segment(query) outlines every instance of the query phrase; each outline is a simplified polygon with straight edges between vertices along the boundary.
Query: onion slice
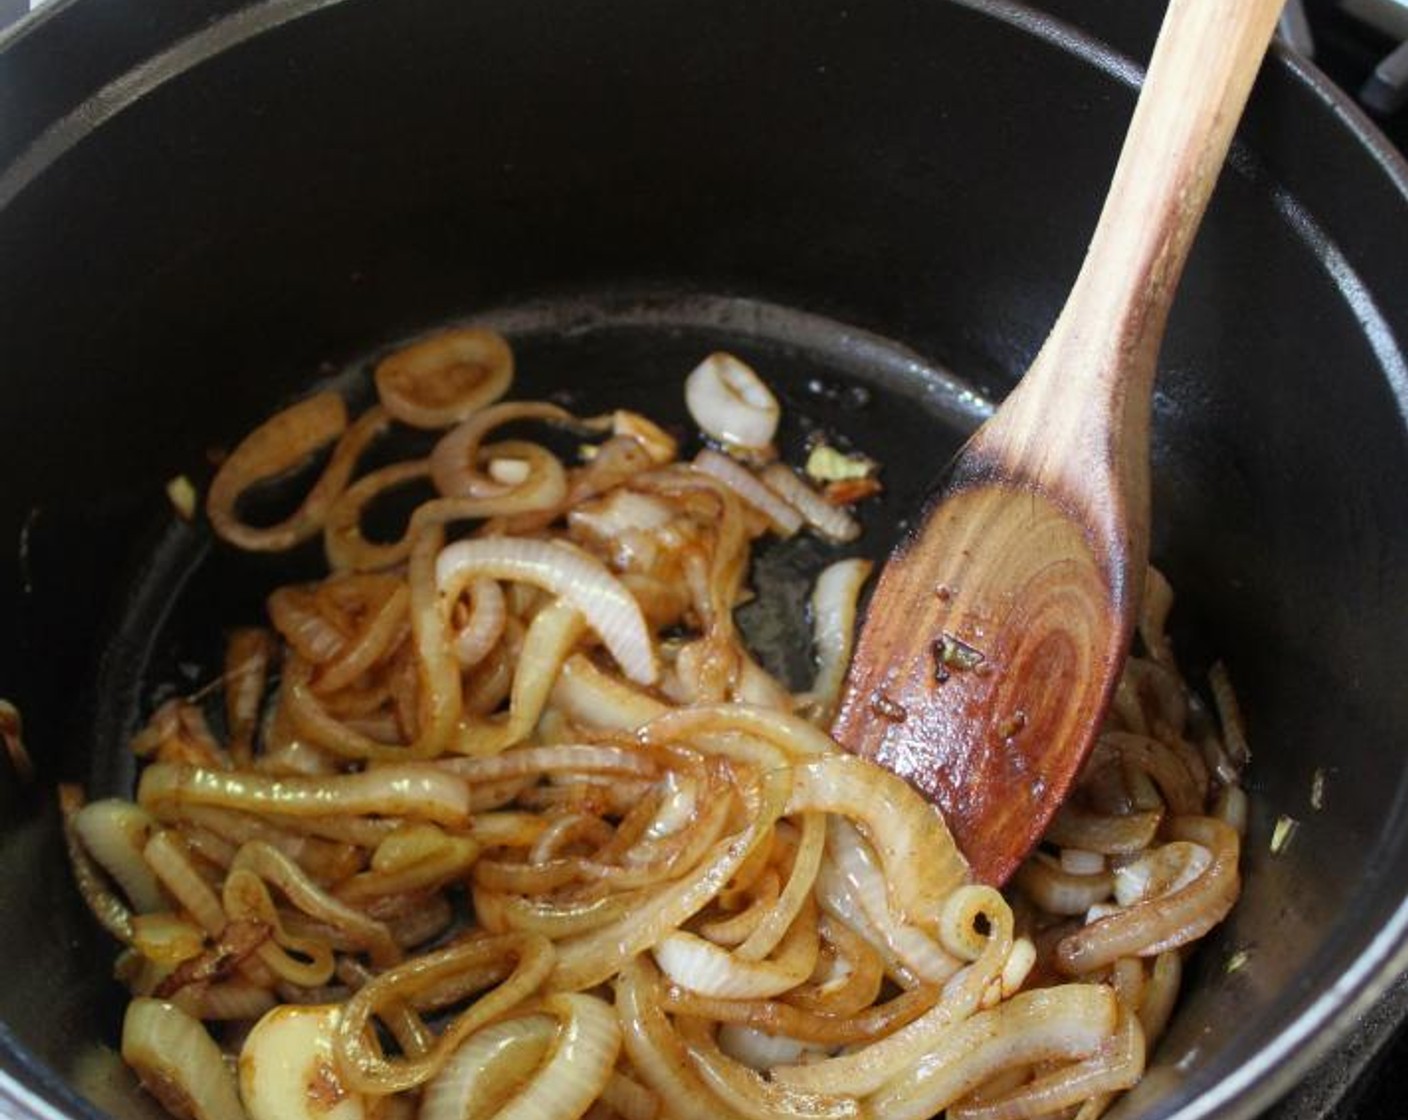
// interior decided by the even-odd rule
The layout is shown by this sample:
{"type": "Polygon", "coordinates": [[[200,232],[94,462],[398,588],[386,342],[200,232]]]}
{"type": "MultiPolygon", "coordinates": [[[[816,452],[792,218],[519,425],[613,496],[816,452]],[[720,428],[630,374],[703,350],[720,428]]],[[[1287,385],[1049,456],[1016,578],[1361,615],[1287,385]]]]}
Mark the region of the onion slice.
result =
{"type": "Polygon", "coordinates": [[[349,1090],[340,1076],[333,1047],[333,1036],[341,1011],[336,1005],[282,1005],[261,1017],[244,1042],[238,1063],[240,1092],[251,1120],[364,1120],[369,1111],[363,1096],[349,1090]]]}
{"type": "Polygon", "coordinates": [[[169,1002],[139,997],[129,1004],[124,1019],[121,1050],[124,1062],[136,1072],[144,1087],[172,1114],[185,1120],[247,1120],[232,1076],[217,1045],[197,1019],[169,1002]]]}
{"type": "Polygon", "coordinates": [[[138,787],[138,802],[153,812],[166,805],[210,805],[253,812],[275,812],[292,816],[316,816],[337,811],[356,815],[407,816],[453,826],[465,826],[469,817],[469,792],[464,780],[428,764],[387,765],[359,773],[315,778],[272,778],[246,773],[237,775],[217,771],[157,763],[144,770],[138,787]]]}
{"type": "Polygon", "coordinates": [[[442,550],[436,564],[437,582],[443,595],[458,594],[458,589],[480,578],[527,582],[540,587],[566,600],[581,614],[632,680],[642,684],[653,684],[659,676],[650,633],[637,601],[612,573],[590,554],[565,542],[515,538],[491,538],[458,541],[442,550]]]}
{"type": "Polygon", "coordinates": [[[725,484],[744,502],[765,516],[773,530],[783,537],[790,537],[801,528],[803,521],[801,513],[738,461],[707,447],[697,455],[693,462],[694,468],[715,477],[725,484]]]}
{"type": "Polygon", "coordinates": [[[762,450],[771,444],[778,424],[780,409],[776,398],[754,370],[735,356],[724,352],[717,352],[708,356],[687,377],[685,383],[686,404],[693,419],[706,434],[727,446],[734,446],[752,451],[762,450]]]}
{"type": "Polygon", "coordinates": [[[338,394],[327,391],[297,403],[279,413],[246,436],[222,464],[211,484],[205,507],[215,533],[241,548],[254,551],[279,551],[289,549],[319,532],[332,505],[346,486],[360,454],[387,423],[386,414],[377,408],[367,412],[348,430],[346,407],[338,394]],[[252,486],[296,468],[320,448],[341,436],[330,462],[299,508],[281,523],[266,527],[251,526],[240,518],[235,509],[241,495],[252,486]]]}
{"type": "Polygon", "coordinates": [[[778,462],[765,468],[762,474],[762,481],[797,511],[804,520],[823,537],[842,543],[853,541],[860,535],[861,529],[859,522],[843,508],[831,504],[790,467],[778,462]]]}
{"type": "Polygon", "coordinates": [[[373,376],[382,405],[393,417],[411,426],[428,429],[445,428],[462,421],[502,396],[512,382],[514,370],[513,355],[505,339],[494,331],[478,328],[460,328],[442,331],[397,350],[379,363],[373,376]]]}

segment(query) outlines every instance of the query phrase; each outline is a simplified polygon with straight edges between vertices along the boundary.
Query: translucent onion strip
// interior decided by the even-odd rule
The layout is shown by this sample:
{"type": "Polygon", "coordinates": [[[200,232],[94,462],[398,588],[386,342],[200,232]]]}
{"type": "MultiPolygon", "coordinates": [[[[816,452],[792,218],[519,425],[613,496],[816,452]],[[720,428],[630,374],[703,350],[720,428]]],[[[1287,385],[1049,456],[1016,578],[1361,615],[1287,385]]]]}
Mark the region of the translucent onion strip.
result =
{"type": "Polygon", "coordinates": [[[793,789],[786,811],[788,815],[807,810],[835,813],[855,821],[876,850],[901,911],[910,921],[921,925],[934,914],[950,890],[969,879],[968,868],[940,814],[916,795],[902,779],[855,756],[835,753],[796,766],[793,789]]]}
{"type": "MultiPolygon", "coordinates": [[[[497,426],[516,421],[537,420],[580,429],[586,426],[564,408],[545,402],[527,401],[498,403],[477,412],[442,437],[436,445],[429,458],[430,473],[437,490],[445,497],[487,497],[501,495],[515,488],[515,484],[500,482],[479,472],[481,444],[486,434],[497,426]]],[[[557,481],[561,484],[554,499],[548,500],[545,495],[535,503],[536,508],[547,508],[561,502],[566,496],[566,487],[559,474],[557,481]]]]}
{"type": "Polygon", "coordinates": [[[860,523],[845,509],[830,503],[789,466],[778,463],[768,466],[762,473],[762,481],[782,499],[796,510],[809,526],[828,539],[842,543],[853,541],[861,534],[860,523]]]}
{"type": "Polygon", "coordinates": [[[1197,939],[1223,919],[1236,899],[1240,884],[1238,868],[1239,839],[1233,828],[1212,817],[1177,817],[1168,822],[1167,831],[1171,839],[1192,841],[1212,852],[1211,862],[1197,878],[1182,888],[1138,904],[1089,925],[1063,939],[1056,952],[1060,966],[1071,975],[1092,972],[1125,955],[1153,956],[1197,939]]]}
{"type": "Polygon", "coordinates": [[[464,780],[428,764],[389,765],[364,772],[317,778],[270,778],[246,773],[241,775],[155,763],[143,771],[138,790],[138,803],[153,810],[167,802],[214,806],[253,812],[273,812],[294,816],[315,816],[332,813],[409,817],[463,827],[469,820],[469,790],[464,780]]]}
{"type": "Polygon", "coordinates": [[[335,1035],[339,1065],[351,1087],[358,1091],[384,1094],[419,1086],[434,1076],[466,1038],[535,992],[552,970],[555,956],[551,943],[536,935],[515,933],[474,940],[416,958],[380,975],[362,988],[346,1003],[335,1035]],[[425,1055],[387,1058],[369,1029],[372,1019],[387,1002],[404,1000],[460,974],[483,969],[485,965],[503,967],[508,976],[454,1018],[425,1055]],[[509,972],[505,961],[515,962],[509,972]]]}
{"type": "Polygon", "coordinates": [[[469,1037],[424,1089],[418,1120],[477,1120],[498,1115],[500,1110],[540,1066],[557,1032],[557,1025],[552,1017],[541,1013],[516,1017],[484,1028],[469,1037]]]}
{"type": "Polygon", "coordinates": [[[565,599],[586,619],[630,678],[642,684],[655,683],[658,673],[651,637],[636,600],[600,562],[587,553],[563,542],[522,539],[498,538],[460,541],[445,548],[436,564],[436,577],[443,594],[481,578],[529,582],[565,599]]]}
{"type": "Polygon", "coordinates": [[[718,479],[726,485],[746,504],[765,517],[770,527],[781,537],[790,537],[801,528],[803,521],[802,515],[738,461],[711,449],[703,449],[692,462],[695,468],[718,479]]]}
{"type": "Polygon", "coordinates": [[[992,1010],[980,1012],[945,1034],[925,1056],[888,1083],[866,1102],[875,1115],[891,1120],[927,1120],[1004,1069],[1037,1063],[1090,1057],[1115,1031],[1116,1005],[1112,990],[1103,986],[1070,984],[1021,994],[992,1010]]]}
{"type": "Polygon", "coordinates": [[[813,623],[813,645],[817,660],[816,677],[807,698],[806,714],[820,727],[828,728],[836,714],[846,671],[850,662],[855,633],[856,616],[861,591],[874,566],[869,560],[853,558],[835,562],[824,569],[817,579],[810,600],[813,623]]]}
{"type": "Polygon", "coordinates": [[[197,1020],[171,1003],[138,997],[128,1004],[122,1032],[122,1058],[136,1072],[144,1088],[175,1116],[199,1120],[247,1120],[232,1076],[217,1045],[197,1020]]]}
{"type": "Polygon", "coordinates": [[[75,815],[72,826],[86,850],[119,886],[136,912],[147,913],[164,909],[165,901],[154,874],[144,860],[142,854],[156,827],[156,823],[148,813],[131,803],[112,798],[87,804],[75,815]]]}

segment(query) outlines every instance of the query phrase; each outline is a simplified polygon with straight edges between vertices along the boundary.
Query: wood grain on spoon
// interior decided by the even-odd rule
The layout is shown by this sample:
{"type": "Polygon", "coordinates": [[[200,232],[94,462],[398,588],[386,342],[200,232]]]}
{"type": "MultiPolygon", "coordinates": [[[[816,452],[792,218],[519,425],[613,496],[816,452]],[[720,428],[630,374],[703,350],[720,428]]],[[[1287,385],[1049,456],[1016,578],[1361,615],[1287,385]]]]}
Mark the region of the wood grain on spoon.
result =
{"type": "Polygon", "coordinates": [[[1282,0],[1172,0],[1100,219],[1069,299],[1030,370],[994,416],[968,441],[918,526],[891,555],[872,598],[833,731],[838,741],[909,779],[939,806],[980,881],[1002,883],[1034,846],[1092,746],[1129,648],[1147,561],[1149,526],[1149,413],[1158,350],[1179,276],[1279,13],[1282,0]]]}

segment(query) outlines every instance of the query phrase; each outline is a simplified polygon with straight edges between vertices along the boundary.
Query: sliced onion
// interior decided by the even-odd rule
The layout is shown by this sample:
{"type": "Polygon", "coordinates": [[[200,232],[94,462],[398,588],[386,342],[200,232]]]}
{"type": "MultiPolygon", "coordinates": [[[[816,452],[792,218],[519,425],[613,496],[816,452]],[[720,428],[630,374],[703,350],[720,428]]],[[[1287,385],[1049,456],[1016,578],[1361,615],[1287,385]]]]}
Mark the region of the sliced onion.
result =
{"type": "Polygon", "coordinates": [[[229,981],[185,986],[171,996],[170,1001],[194,1017],[205,1022],[217,1021],[254,1021],[277,1005],[275,993],[263,986],[239,979],[229,981]]]}
{"type": "Polygon", "coordinates": [[[133,919],[133,948],[149,959],[159,964],[173,966],[197,956],[205,946],[205,931],[194,923],[173,913],[164,911],[136,915],[133,919]]]}
{"type": "Polygon", "coordinates": [[[1158,810],[1143,811],[1117,815],[1094,813],[1067,801],[1058,808],[1044,836],[1046,841],[1059,847],[1073,847],[1109,855],[1126,855],[1140,852],[1149,846],[1158,830],[1163,814],[1158,810]]]}
{"type": "Polygon", "coordinates": [[[137,1075],[145,1089],[155,1097],[169,1113],[184,1120],[246,1120],[232,1073],[225,1064],[220,1049],[197,1020],[170,1002],[138,997],[129,1003],[124,1020],[122,1036],[122,1058],[137,1075]]]}
{"type": "Polygon", "coordinates": [[[533,1014],[514,1018],[486,1027],[469,1037],[425,1088],[418,1120],[479,1120],[498,1115],[501,1108],[538,1069],[554,1040],[558,1027],[549,1015],[533,1014]]]}
{"type": "Polygon", "coordinates": [[[1153,956],[1197,939],[1222,920],[1235,902],[1240,884],[1238,868],[1239,839],[1232,828],[1212,817],[1175,817],[1166,825],[1170,839],[1191,841],[1213,853],[1207,868],[1187,885],[1094,922],[1061,940],[1056,952],[1060,968],[1071,974],[1089,973],[1127,955],[1153,956]]]}
{"type": "Polygon", "coordinates": [[[891,1120],[929,1120],[955,1101],[1005,1069],[1049,1061],[1089,1058],[1114,1032],[1117,1011],[1111,990],[1103,986],[1070,984],[1021,994],[992,1010],[980,1012],[942,1037],[924,1059],[897,1076],[866,1101],[875,1115],[891,1120]]]}
{"type": "Polygon", "coordinates": [[[773,464],[762,470],[762,481],[784,501],[793,507],[807,524],[824,537],[842,543],[853,541],[861,534],[860,523],[846,509],[831,504],[790,467],[783,464],[773,464]]]}
{"type": "Polygon", "coordinates": [[[661,465],[672,462],[677,456],[678,444],[676,439],[654,422],[636,412],[625,410],[616,410],[611,415],[612,432],[614,436],[633,439],[643,448],[654,463],[661,465]]]}
{"type": "Polygon", "coordinates": [[[699,866],[659,891],[625,918],[584,936],[560,944],[559,961],[553,976],[553,987],[568,990],[585,990],[619,973],[625,962],[650,948],[704,907],[719,892],[766,836],[782,810],[786,787],[771,774],[763,774],[757,812],[742,830],[718,842],[699,866]]]}
{"type": "Polygon", "coordinates": [[[969,870],[940,814],[906,783],[888,771],[855,756],[835,753],[798,764],[794,771],[794,786],[787,810],[788,815],[807,810],[832,812],[857,821],[878,855],[900,911],[914,924],[932,923],[950,890],[969,879],[969,870]]]}
{"type": "Polygon", "coordinates": [[[717,1042],[719,1049],[727,1056],[755,1071],[764,1072],[774,1065],[793,1064],[799,1061],[808,1050],[808,1044],[798,1039],[732,1023],[722,1023],[719,1028],[717,1042]]]}
{"type": "Polygon", "coordinates": [[[84,846],[74,829],[74,820],[83,806],[83,792],[77,785],[61,784],[57,792],[63,824],[64,843],[76,886],[90,911],[103,929],[120,942],[129,945],[133,937],[133,915],[127,904],[112,888],[105,872],[84,846]]]}
{"type": "Polygon", "coordinates": [[[830,858],[820,876],[824,906],[843,919],[855,920],[855,912],[845,905],[845,896],[849,895],[864,913],[864,930],[871,931],[880,939],[877,945],[887,958],[897,963],[915,981],[937,985],[945,981],[959,968],[960,961],[951,949],[947,950],[930,931],[936,926],[941,912],[937,906],[927,922],[928,930],[893,913],[886,878],[870,844],[864,840],[856,828],[843,818],[833,817],[828,822],[828,851],[830,858]],[[839,889],[832,876],[839,876],[845,884],[839,889]]]}
{"type": "Polygon", "coordinates": [[[462,779],[428,764],[387,765],[359,773],[316,778],[272,778],[246,773],[240,775],[157,763],[144,769],[138,788],[138,800],[144,807],[153,808],[166,804],[208,805],[254,812],[274,812],[295,816],[317,816],[335,812],[410,817],[455,826],[467,824],[469,813],[469,789],[462,779]]]}
{"type": "Polygon", "coordinates": [[[253,760],[254,739],[257,729],[270,666],[278,653],[273,633],[261,627],[241,627],[232,631],[226,645],[223,679],[225,687],[226,713],[230,755],[236,766],[249,766],[253,760]]]}
{"type": "Polygon", "coordinates": [[[156,822],[149,813],[129,802],[108,799],[90,803],[82,808],[73,819],[73,828],[87,851],[122,890],[134,910],[139,914],[164,910],[166,903],[155,876],[144,860],[142,854],[156,827],[156,822]]]}
{"type": "Polygon", "coordinates": [[[370,952],[372,959],[379,964],[390,964],[400,957],[386,925],[356,909],[313,882],[304,869],[288,856],[267,844],[257,841],[244,844],[231,866],[230,876],[246,871],[277,887],[298,910],[338,931],[351,945],[370,952]]]}
{"type": "Polygon", "coordinates": [[[438,763],[440,767],[451,771],[474,783],[496,782],[509,778],[563,772],[576,774],[593,773],[653,777],[659,772],[654,762],[639,752],[616,747],[584,744],[571,744],[536,748],[521,748],[490,757],[453,759],[438,763]]]}
{"type": "Polygon", "coordinates": [[[870,561],[852,558],[830,564],[817,578],[811,597],[811,608],[813,623],[813,645],[817,660],[817,671],[808,699],[807,715],[820,727],[828,728],[834,719],[855,639],[856,617],[861,590],[873,567],[870,561]]]}
{"type": "MultiPolygon", "coordinates": [[[[438,491],[446,497],[481,497],[498,496],[522,484],[532,475],[529,468],[515,484],[479,474],[481,444],[485,435],[495,427],[519,420],[539,420],[566,426],[581,427],[580,422],[566,410],[546,402],[527,401],[495,404],[476,413],[442,437],[432,452],[429,461],[431,476],[438,491]]],[[[557,500],[567,496],[565,483],[557,500]]]]}
{"type": "Polygon", "coordinates": [[[601,1094],[610,1077],[621,1047],[621,1032],[611,1007],[596,997],[580,994],[553,994],[542,1001],[543,1011],[558,1018],[560,1027],[540,1071],[496,1115],[496,1120],[538,1120],[545,1117],[577,1117],[582,1115],[601,1094]]]}
{"type": "Polygon", "coordinates": [[[1112,874],[1102,869],[1094,874],[1077,874],[1067,871],[1044,853],[1038,853],[1023,862],[1014,876],[1014,881],[1029,898],[1044,910],[1052,914],[1072,916],[1086,913],[1090,908],[1109,899],[1113,884],[1112,874]]]}
{"type": "Polygon", "coordinates": [[[469,587],[471,606],[468,619],[458,630],[454,637],[454,651],[462,669],[469,669],[479,664],[499,641],[504,632],[507,615],[504,595],[497,581],[488,578],[475,580],[469,587]]]}
{"type": "Polygon", "coordinates": [[[681,1120],[735,1120],[724,1112],[719,1101],[702,1082],[693,1068],[688,1051],[661,1008],[661,985],[655,967],[648,957],[643,956],[626,962],[615,983],[617,1015],[623,1032],[624,1046],[633,1070],[660,1099],[663,1115],[681,1120]]]}
{"type": "Polygon", "coordinates": [[[988,929],[986,943],[978,959],[954,975],[945,986],[940,997],[917,1018],[883,1038],[857,1050],[807,1064],[779,1067],[773,1071],[774,1079],[797,1088],[820,1092],[868,1094],[916,1065],[955,1031],[978,1007],[995,980],[999,981],[1013,945],[1012,913],[998,893],[986,887],[981,889],[988,929]]]}
{"type": "Polygon", "coordinates": [[[791,927],[783,938],[775,957],[765,960],[750,960],[691,933],[679,930],[669,934],[654,946],[653,952],[660,969],[676,984],[690,991],[723,999],[765,999],[779,995],[805,980],[813,972],[819,951],[814,903],[791,927]]]}
{"type": "Polygon", "coordinates": [[[1115,870],[1113,888],[1116,903],[1122,907],[1130,907],[1143,901],[1182,889],[1202,874],[1212,861],[1212,854],[1203,846],[1186,841],[1172,841],[1152,848],[1136,859],[1124,864],[1115,870]]]}
{"type": "Polygon", "coordinates": [[[221,537],[242,548],[255,551],[282,551],[308,539],[320,530],[332,504],[346,486],[360,454],[386,424],[386,415],[377,409],[365,414],[349,430],[345,405],[335,392],[323,392],[281,411],[245,437],[220,466],[207,495],[206,509],[213,528],[221,537]],[[236,510],[240,496],[257,483],[275,477],[302,464],[319,448],[342,436],[327,467],[292,516],[273,526],[255,527],[241,520],[236,510]]]}
{"type": "Polygon", "coordinates": [[[712,449],[707,448],[698,453],[693,461],[694,468],[709,474],[723,482],[746,504],[765,516],[772,529],[781,537],[790,537],[800,529],[803,521],[801,513],[761,481],[746,467],[735,460],[712,449]]]}
{"type": "MultiPolygon", "coordinates": [[[[665,744],[678,741],[696,741],[704,745],[714,739],[731,735],[752,737],[781,748],[791,757],[798,760],[831,755],[843,757],[832,739],[809,722],[788,714],[773,710],[735,703],[706,705],[667,711],[639,730],[637,738],[644,744],[665,744]]],[[[788,809],[789,815],[806,807],[788,809]]]]}
{"type": "Polygon", "coordinates": [[[511,538],[463,540],[444,548],[436,564],[436,577],[442,593],[449,593],[480,577],[531,583],[565,599],[584,617],[631,679],[643,684],[653,684],[659,675],[650,634],[636,600],[606,568],[591,555],[564,542],[511,538]]]}
{"type": "Polygon", "coordinates": [[[239,1088],[251,1120],[364,1120],[371,1110],[363,1097],[346,1086],[340,1074],[332,1042],[341,1009],[334,1005],[283,1005],[272,1010],[259,1020],[244,1042],[239,1059],[239,1088]]]}
{"type": "Polygon", "coordinates": [[[585,622],[579,611],[566,600],[558,600],[538,612],[524,637],[512,683],[508,718],[495,717],[488,720],[465,721],[452,745],[455,752],[482,757],[495,754],[524,741],[538,723],[562,663],[584,632],[585,622]]]}
{"type": "Polygon", "coordinates": [[[664,713],[668,708],[657,699],[605,673],[584,655],[575,654],[564,662],[551,692],[551,703],[573,723],[588,729],[634,731],[664,713]]]}
{"type": "Polygon", "coordinates": [[[226,916],[219,897],[191,862],[186,844],[175,830],[163,830],[154,834],[144,850],[144,857],[172,897],[211,935],[219,936],[226,926],[226,916]]]}
{"type": "Polygon", "coordinates": [[[552,971],[555,956],[551,943],[536,935],[515,933],[472,940],[416,958],[377,976],[346,1003],[335,1035],[339,1064],[350,1086],[359,1091],[382,1094],[420,1086],[436,1074],[465,1039],[533,994],[552,971]],[[486,965],[500,968],[508,977],[457,1015],[425,1054],[386,1058],[370,1028],[372,1020],[388,1002],[401,1002],[465,973],[480,977],[486,965]]]}
{"type": "Polygon", "coordinates": [[[478,328],[459,328],[439,332],[392,353],[378,364],[374,376],[382,406],[395,418],[414,427],[433,429],[457,424],[502,396],[512,382],[514,370],[512,353],[506,341],[494,331],[478,328]]]}
{"type": "Polygon", "coordinates": [[[730,353],[718,352],[710,355],[686,377],[685,398],[690,415],[706,434],[724,444],[755,451],[771,445],[778,424],[780,409],[776,398],[753,369],[730,353]]]}
{"type": "Polygon", "coordinates": [[[727,1055],[719,1048],[709,1024],[699,1019],[683,1018],[677,1021],[677,1030],[684,1043],[695,1071],[703,1082],[731,1111],[750,1120],[792,1120],[800,1115],[816,1120],[856,1120],[864,1114],[860,1103],[850,1094],[818,1094],[796,1090],[775,1083],[727,1055]]]}

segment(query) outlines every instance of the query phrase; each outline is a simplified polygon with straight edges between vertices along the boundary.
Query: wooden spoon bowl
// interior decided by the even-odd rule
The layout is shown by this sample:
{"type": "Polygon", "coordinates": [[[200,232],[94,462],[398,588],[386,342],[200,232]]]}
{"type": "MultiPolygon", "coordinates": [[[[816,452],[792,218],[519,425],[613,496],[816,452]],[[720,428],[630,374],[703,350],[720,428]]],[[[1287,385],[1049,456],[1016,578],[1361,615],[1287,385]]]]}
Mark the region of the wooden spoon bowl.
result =
{"type": "Polygon", "coordinates": [[[977,878],[999,885],[1036,844],[1092,747],[1130,645],[1147,565],[1149,528],[1149,413],[1158,352],[1179,277],[1282,6],[1282,0],[1173,0],[1169,7],[1102,213],[1076,283],[1049,337],[1018,387],[964,447],[915,529],[893,552],[872,598],[832,733],[842,744],[906,777],[942,809],[977,878]]]}

